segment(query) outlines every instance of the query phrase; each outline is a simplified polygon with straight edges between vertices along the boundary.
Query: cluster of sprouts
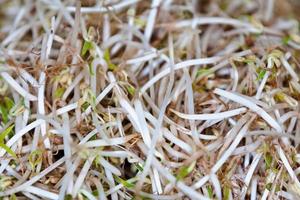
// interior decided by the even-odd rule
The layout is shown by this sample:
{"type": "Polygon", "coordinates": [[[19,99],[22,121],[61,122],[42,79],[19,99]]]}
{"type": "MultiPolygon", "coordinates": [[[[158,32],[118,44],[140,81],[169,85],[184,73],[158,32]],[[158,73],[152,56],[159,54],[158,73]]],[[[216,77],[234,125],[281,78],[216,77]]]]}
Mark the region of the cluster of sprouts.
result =
{"type": "Polygon", "coordinates": [[[300,33],[298,22],[291,9],[289,15],[280,13],[280,8],[300,6],[292,1],[272,0],[91,0],[0,0],[0,199],[48,199],[52,200],[85,199],[93,200],[120,199],[195,199],[199,200],[214,199],[232,200],[237,199],[300,199],[300,138],[300,81],[300,33]]]}

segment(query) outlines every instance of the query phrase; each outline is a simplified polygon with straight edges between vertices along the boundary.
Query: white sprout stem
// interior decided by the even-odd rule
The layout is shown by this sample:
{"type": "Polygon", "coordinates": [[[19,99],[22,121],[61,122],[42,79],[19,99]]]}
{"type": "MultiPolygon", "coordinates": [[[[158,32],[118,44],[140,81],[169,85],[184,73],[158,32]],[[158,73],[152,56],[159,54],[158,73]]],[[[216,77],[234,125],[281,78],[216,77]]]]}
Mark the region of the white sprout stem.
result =
{"type": "MultiPolygon", "coordinates": [[[[155,180],[154,181],[155,177],[154,179],[154,174],[153,173],[149,173],[149,177],[151,182],[152,192],[154,194],[158,194],[158,191],[155,180]]],[[[154,168],[153,171],[155,170],[154,168]]]]}
{"type": "Polygon", "coordinates": [[[299,93],[300,93],[300,84],[297,82],[293,80],[290,81],[290,82],[294,89],[299,93]]]}
{"type": "Polygon", "coordinates": [[[21,77],[29,83],[34,87],[38,87],[39,85],[36,79],[29,73],[25,70],[21,68],[17,70],[21,71],[20,72],[21,77]]]}
{"type": "Polygon", "coordinates": [[[210,176],[211,175],[206,175],[204,176],[193,185],[193,188],[196,189],[201,188],[208,180],[209,182],[210,176]]]}
{"type": "Polygon", "coordinates": [[[212,175],[210,176],[212,184],[215,190],[216,195],[219,200],[222,200],[222,192],[220,183],[216,174],[212,173],[214,174],[210,174],[212,175]]]}
{"type": "Polygon", "coordinates": [[[181,113],[172,109],[170,110],[174,113],[179,117],[184,119],[195,120],[216,120],[225,119],[238,115],[242,114],[246,112],[247,112],[247,108],[242,107],[242,108],[235,109],[228,111],[216,113],[208,114],[187,114],[181,113]]]}
{"type": "Polygon", "coordinates": [[[41,22],[41,24],[45,32],[47,33],[49,32],[48,21],[47,21],[44,13],[44,9],[41,6],[41,1],[38,1],[37,4],[37,12],[38,18],[41,22]]]}
{"type": "Polygon", "coordinates": [[[122,175],[119,169],[114,166],[107,161],[102,157],[100,157],[99,160],[102,166],[108,170],[113,174],[118,175],[116,176],[120,176],[122,175]]]}
{"type": "Polygon", "coordinates": [[[10,34],[1,42],[1,46],[5,46],[14,41],[18,41],[20,37],[21,37],[31,28],[31,24],[26,24],[28,25],[25,25],[16,30],[11,34],[10,34]]]}
{"type": "Polygon", "coordinates": [[[285,199],[290,200],[294,200],[295,198],[293,197],[295,196],[287,192],[283,191],[278,191],[277,194],[285,199]]]}
{"type": "MultiPolygon", "coordinates": [[[[28,99],[24,99],[24,105],[25,109],[23,113],[22,122],[21,128],[22,126],[22,128],[26,126],[28,122],[30,114],[30,103],[28,99]]],[[[29,87],[28,86],[26,82],[22,81],[23,83],[24,88],[25,88],[27,91],[29,87]]]]}
{"type": "Polygon", "coordinates": [[[279,122],[282,124],[283,124],[288,120],[291,118],[296,117],[300,117],[299,112],[295,111],[291,111],[289,112],[288,112],[283,115],[279,118],[279,122]]]}
{"type": "MultiPolygon", "coordinates": [[[[114,83],[110,83],[97,97],[96,99],[96,103],[95,103],[96,105],[100,103],[103,98],[111,91],[115,84],[114,83]]],[[[83,118],[87,115],[91,113],[92,109],[92,108],[93,107],[89,106],[82,115],[81,117],[83,118]]]]}
{"type": "MultiPolygon", "coordinates": [[[[246,154],[245,156],[249,155],[250,156],[248,152],[252,152],[256,150],[261,144],[261,141],[257,141],[253,143],[250,143],[250,144],[240,147],[236,148],[236,149],[233,153],[232,155],[239,155],[246,154]]],[[[247,163],[247,166],[246,164],[243,166],[247,167],[249,163],[247,163]]],[[[250,159],[248,156],[248,161],[246,162],[249,162],[249,158],[250,159]]]]}
{"type": "MultiPolygon", "coordinates": [[[[141,0],[129,0],[122,2],[122,1],[118,4],[112,6],[102,7],[82,7],[80,11],[81,11],[82,14],[100,13],[105,13],[111,11],[117,12],[131,5],[135,4],[141,0]]],[[[66,10],[67,11],[72,13],[76,12],[76,7],[70,6],[65,8],[66,10]]],[[[60,5],[50,4],[52,5],[49,5],[50,8],[56,10],[60,9],[60,5]]]]}
{"type": "Polygon", "coordinates": [[[249,186],[251,179],[253,176],[255,170],[262,156],[262,153],[258,153],[260,154],[256,154],[253,159],[252,164],[250,166],[246,176],[244,180],[245,185],[244,186],[241,193],[241,199],[244,199],[246,195],[247,190],[249,186]]]}
{"type": "MultiPolygon", "coordinates": [[[[53,0],[55,1],[51,1],[51,5],[55,4],[57,5],[57,9],[59,9],[61,11],[67,22],[68,23],[72,26],[74,26],[75,22],[73,17],[71,15],[67,10],[65,6],[64,6],[60,0],[53,0]]],[[[72,7],[74,8],[74,12],[76,12],[76,7],[72,7]]],[[[51,6],[48,7],[51,8],[51,6]]]]}
{"type": "Polygon", "coordinates": [[[89,148],[94,147],[106,146],[119,145],[123,144],[127,142],[127,140],[131,139],[131,138],[135,136],[127,136],[125,137],[112,138],[106,139],[101,139],[89,141],[84,144],[84,146],[89,148]]]}
{"type": "Polygon", "coordinates": [[[29,192],[31,193],[39,196],[42,197],[49,199],[56,200],[58,199],[58,195],[52,192],[47,191],[37,187],[31,186],[29,186],[25,188],[24,191],[29,192]]]}
{"type": "Polygon", "coordinates": [[[192,199],[203,200],[208,200],[210,199],[206,197],[194,190],[193,189],[182,182],[180,181],[177,182],[177,187],[184,193],[192,199]]]}
{"type": "MultiPolygon", "coordinates": [[[[97,128],[95,129],[89,133],[83,138],[82,139],[78,144],[78,145],[82,145],[84,144],[92,137],[96,134],[98,133],[98,129],[97,128]]],[[[102,125],[101,129],[105,129],[107,127],[116,126],[116,122],[110,122],[108,123],[107,123],[103,125],[102,125]]],[[[107,138],[106,139],[107,141],[107,138]]]]}
{"type": "MultiPolygon", "coordinates": [[[[40,85],[38,89],[38,113],[41,115],[45,115],[45,107],[44,109],[45,97],[44,95],[45,91],[45,81],[46,77],[45,72],[41,72],[40,74],[39,85],[40,85]]],[[[46,137],[47,130],[46,123],[43,119],[43,121],[41,125],[41,132],[42,138],[45,138],[44,141],[43,140],[46,149],[50,149],[51,147],[50,141],[48,137],[46,137]]]]}
{"type": "Polygon", "coordinates": [[[55,29],[54,31],[55,26],[54,28],[55,24],[55,17],[54,15],[51,19],[51,24],[50,33],[48,35],[48,39],[46,44],[46,48],[45,57],[47,59],[49,58],[53,42],[54,37],[54,33],[55,29]]]}
{"type": "MultiPolygon", "coordinates": [[[[63,125],[62,129],[63,137],[64,157],[66,160],[65,164],[67,169],[71,169],[72,164],[71,159],[72,153],[71,144],[72,140],[71,142],[70,128],[69,119],[68,113],[64,113],[62,117],[63,121],[63,125]]],[[[69,183],[73,182],[72,181],[72,178],[70,177],[69,183]]]]}
{"type": "MultiPolygon", "coordinates": [[[[57,116],[60,115],[61,115],[68,112],[76,109],[77,107],[78,109],[78,104],[77,102],[75,103],[69,104],[63,107],[56,110],[55,113],[57,116]]],[[[52,115],[51,113],[50,115],[52,115]]]]}
{"type": "Polygon", "coordinates": [[[251,200],[256,200],[257,198],[257,183],[258,181],[257,177],[254,177],[251,182],[251,200]]]}
{"type": "Polygon", "coordinates": [[[83,194],[90,200],[97,200],[97,198],[92,194],[86,190],[84,189],[80,189],[78,193],[82,193],[83,194]]]}
{"type": "Polygon", "coordinates": [[[100,181],[93,179],[95,183],[96,187],[97,185],[98,192],[99,200],[107,200],[104,190],[104,189],[100,181]]]}
{"type": "Polygon", "coordinates": [[[260,116],[272,127],[277,131],[280,133],[283,133],[283,131],[281,127],[278,123],[278,122],[273,119],[270,115],[261,108],[251,101],[238,95],[234,93],[230,92],[217,88],[214,91],[214,93],[224,97],[240,104],[247,107],[251,110],[256,113],[260,116]]]}
{"type": "Polygon", "coordinates": [[[29,186],[30,186],[41,179],[42,178],[52,171],[65,162],[65,158],[62,158],[60,159],[48,167],[37,175],[33,177],[28,181],[22,184],[8,190],[3,192],[0,192],[0,197],[7,196],[24,190],[29,186]]]}
{"type": "Polygon", "coordinates": [[[0,169],[0,173],[1,175],[4,171],[5,169],[6,171],[6,167],[10,164],[8,163],[12,160],[8,159],[6,159],[2,161],[1,164],[0,169]]]}
{"type": "Polygon", "coordinates": [[[135,106],[135,110],[138,118],[137,118],[139,122],[140,126],[140,131],[143,139],[146,145],[149,147],[151,146],[151,139],[149,129],[148,129],[144,113],[144,108],[143,110],[142,104],[140,100],[135,100],[134,104],[135,106]]]}
{"type": "Polygon", "coordinates": [[[122,108],[128,113],[127,116],[131,122],[134,128],[143,135],[144,133],[141,127],[140,122],[138,118],[138,116],[136,112],[132,106],[130,105],[128,101],[122,98],[122,99],[119,100],[119,102],[122,108]]]}
{"type": "Polygon", "coordinates": [[[163,131],[162,129],[164,137],[173,143],[177,145],[185,151],[190,154],[192,153],[192,147],[190,145],[183,141],[178,138],[171,133],[168,129],[164,128],[163,131]]]}
{"type": "MultiPolygon", "coordinates": [[[[120,42],[123,40],[124,40],[125,36],[122,34],[119,34],[115,35],[111,37],[106,41],[103,42],[103,47],[104,49],[109,48],[109,47],[114,45],[115,43],[120,42]]],[[[98,51],[96,47],[96,49],[98,54],[101,59],[104,56],[100,56],[104,54],[102,52],[99,48],[98,51]]]]}
{"type": "MultiPolygon", "coordinates": [[[[227,59],[220,62],[220,63],[209,69],[211,73],[215,72],[220,69],[221,69],[227,65],[229,64],[229,60],[227,59]]],[[[236,53],[230,56],[233,57],[241,57],[249,55],[253,53],[251,50],[243,50],[245,51],[241,51],[236,53]]],[[[198,79],[203,78],[203,76],[207,76],[205,74],[203,75],[199,75],[198,79]]]]}
{"type": "Polygon", "coordinates": [[[151,60],[157,57],[158,55],[158,53],[157,52],[154,52],[147,54],[140,57],[135,58],[127,60],[126,63],[127,65],[131,65],[138,64],[151,60]]]}
{"type": "Polygon", "coordinates": [[[83,166],[75,183],[74,186],[72,194],[73,198],[75,198],[76,197],[79,190],[84,181],[84,180],[87,175],[88,171],[90,168],[95,157],[96,156],[90,156],[86,161],[83,166]]]}
{"type": "Polygon", "coordinates": [[[154,178],[153,176],[154,181],[154,185],[158,194],[162,194],[163,192],[162,185],[160,180],[160,176],[158,170],[154,168],[153,171],[154,178]]]}
{"type": "MultiPolygon", "coordinates": [[[[185,68],[196,65],[214,64],[222,59],[222,57],[217,56],[215,57],[205,58],[190,60],[175,64],[174,69],[174,70],[178,70],[184,68],[185,68]]],[[[140,89],[140,93],[142,94],[146,92],[147,88],[148,89],[158,81],[162,78],[170,74],[171,70],[170,68],[167,68],[165,69],[156,75],[151,79],[140,89]]]]}
{"type": "MultiPolygon", "coordinates": [[[[119,184],[114,187],[112,187],[103,194],[107,196],[113,194],[117,192],[122,188],[124,188],[124,185],[123,184],[119,184]]],[[[130,178],[132,179],[128,179],[127,181],[136,181],[136,178],[130,178]]]]}
{"type": "Polygon", "coordinates": [[[175,150],[167,144],[164,144],[163,147],[167,152],[169,155],[177,159],[181,158],[184,159],[188,159],[189,157],[185,154],[181,152],[175,150]]]}
{"type": "Polygon", "coordinates": [[[291,40],[289,42],[288,40],[288,45],[295,49],[299,50],[300,49],[300,45],[297,43],[291,40]]]}
{"type": "Polygon", "coordinates": [[[39,126],[37,127],[36,127],[34,131],[33,136],[31,147],[29,150],[30,152],[30,150],[33,151],[37,149],[38,144],[40,136],[40,126],[39,126]]]}
{"type": "Polygon", "coordinates": [[[125,151],[101,151],[101,156],[106,157],[117,157],[124,158],[130,155],[125,151]]]}
{"type": "Polygon", "coordinates": [[[22,179],[22,176],[15,171],[10,165],[7,165],[6,170],[7,171],[9,175],[13,176],[18,179],[22,179]]]}
{"type": "Polygon", "coordinates": [[[23,18],[25,15],[27,11],[28,13],[28,8],[22,7],[19,11],[16,17],[15,18],[15,19],[9,33],[11,33],[8,35],[12,35],[10,34],[14,33],[15,29],[16,29],[20,22],[23,18]]]}
{"type": "MultiPolygon", "coordinates": [[[[187,109],[189,114],[193,115],[195,112],[194,96],[193,95],[192,81],[190,76],[188,70],[184,68],[184,75],[186,82],[186,93],[185,93],[187,100],[187,109]]],[[[190,119],[189,122],[191,130],[191,131],[193,138],[194,139],[196,144],[200,144],[198,132],[197,134],[196,126],[195,121],[196,120],[190,119]]],[[[173,47],[172,48],[173,50],[173,47]]]]}
{"type": "Polygon", "coordinates": [[[278,153],[280,158],[288,173],[291,178],[293,183],[295,183],[298,188],[300,188],[300,183],[296,175],[288,161],[288,160],[284,152],[280,146],[278,144],[276,147],[277,153],[278,153]]]}
{"type": "Polygon", "coordinates": [[[294,81],[299,82],[299,77],[295,71],[294,71],[292,67],[285,58],[284,56],[281,56],[280,59],[283,65],[289,73],[294,81]]]}
{"type": "Polygon", "coordinates": [[[157,11],[158,7],[161,2],[161,0],[152,0],[151,8],[152,8],[149,14],[147,21],[147,23],[144,34],[146,39],[147,39],[148,43],[150,41],[154,26],[155,22],[156,14],[157,16],[157,11]]]}
{"type": "MultiPolygon", "coordinates": [[[[110,189],[113,188],[117,187],[115,185],[115,183],[114,178],[111,172],[112,171],[107,170],[109,169],[104,168],[105,170],[105,174],[108,181],[108,182],[110,189]]],[[[115,192],[111,194],[111,199],[114,200],[118,200],[118,194],[115,192]]]]}
{"type": "MultiPolygon", "coordinates": [[[[163,176],[171,183],[175,185],[184,193],[188,196],[193,199],[206,200],[210,199],[206,197],[196,191],[191,187],[187,186],[186,184],[181,181],[177,181],[176,183],[176,178],[163,166],[161,164],[155,157],[153,157],[152,162],[153,166],[157,169],[159,173],[163,176]]],[[[145,155],[149,154],[147,149],[146,151],[146,148],[144,144],[138,143],[139,146],[145,155]]]]}
{"type": "Polygon", "coordinates": [[[255,117],[254,115],[244,126],[240,131],[233,141],[229,148],[227,149],[221,157],[215,164],[211,169],[212,173],[216,173],[227,160],[228,159],[239,144],[242,139],[243,139],[247,132],[250,124],[251,124],[255,117]]]}
{"type": "Polygon", "coordinates": [[[73,163],[71,167],[71,169],[70,167],[64,176],[63,176],[59,184],[60,186],[59,196],[59,200],[64,200],[65,194],[66,192],[70,194],[71,194],[73,190],[74,182],[73,183],[74,176],[73,176],[75,171],[78,167],[81,161],[81,158],[78,156],[73,163]]]}
{"type": "Polygon", "coordinates": [[[4,19],[0,31],[3,40],[0,45],[0,138],[2,133],[3,146],[0,150],[0,198],[17,196],[35,200],[44,199],[63,200],[70,195],[74,198],[123,200],[138,196],[157,200],[194,199],[207,200],[212,186],[214,199],[248,198],[252,200],[260,198],[264,200],[275,198],[295,199],[300,190],[300,166],[300,155],[296,148],[300,143],[299,103],[294,96],[300,92],[300,68],[294,53],[300,49],[300,38],[297,32],[297,22],[274,14],[277,3],[273,0],[267,0],[261,3],[235,0],[229,2],[224,10],[216,9],[214,0],[199,6],[196,0],[178,2],[174,0],[125,0],[89,1],[38,0],[4,5],[3,13],[4,19]],[[268,137],[267,148],[275,149],[281,167],[279,173],[269,170],[261,146],[268,137]],[[287,171],[288,179],[280,180],[282,171],[287,171]],[[55,97],[58,89],[66,90],[59,97],[55,97]],[[221,171],[228,174],[226,180],[219,175],[221,171]],[[89,26],[101,27],[92,31],[88,33],[89,26]],[[249,18],[241,16],[251,10],[249,18]],[[82,45],[87,39],[94,44],[82,45]],[[100,15],[101,23],[92,17],[100,15]],[[275,74],[271,74],[274,68],[281,69],[275,74]],[[269,80],[271,75],[276,77],[276,81],[269,80]],[[248,34],[257,34],[257,37],[248,37],[248,34]],[[291,153],[296,154],[294,159],[289,158],[291,153]],[[12,126],[14,131],[5,135],[12,126]],[[112,70],[112,64],[118,68],[112,70]],[[232,15],[239,8],[239,13],[232,15]],[[227,188],[228,182],[233,187],[227,188]],[[63,80],[55,79],[64,76],[63,80]],[[267,68],[259,73],[259,69],[267,68]],[[30,159],[38,159],[35,163],[30,159]],[[94,73],[89,73],[89,67],[94,73]],[[209,155],[209,159],[202,158],[209,155]]]}
{"type": "MultiPolygon", "coordinates": [[[[35,128],[41,124],[44,121],[39,119],[31,123],[25,127],[15,133],[15,135],[7,141],[6,145],[9,147],[10,147],[16,142],[25,134],[29,132],[31,130],[35,128]]],[[[3,149],[0,149],[0,157],[5,156],[3,155],[7,152],[3,149]]]]}
{"type": "MultiPolygon", "coordinates": [[[[255,97],[256,99],[260,99],[264,88],[268,78],[269,78],[269,77],[271,73],[268,71],[266,71],[265,75],[264,75],[262,80],[257,90],[255,97]]],[[[273,61],[270,59],[268,59],[267,64],[267,68],[270,69],[273,67],[273,61]]]]}
{"type": "Polygon", "coordinates": [[[75,79],[73,81],[65,91],[62,97],[62,100],[66,101],[64,100],[66,100],[68,96],[80,82],[83,77],[84,77],[84,73],[86,72],[82,71],[75,77],[75,79]]]}
{"type": "Polygon", "coordinates": [[[216,24],[229,25],[237,27],[241,27],[248,28],[246,29],[250,32],[257,33],[261,33],[262,31],[256,28],[252,25],[248,23],[239,21],[240,20],[230,18],[218,17],[201,17],[199,18],[195,18],[191,20],[187,20],[179,22],[178,21],[175,25],[176,28],[183,28],[188,26],[203,25],[211,25],[216,24]]]}
{"type": "Polygon", "coordinates": [[[238,132],[250,118],[251,117],[247,114],[245,115],[240,119],[238,121],[228,132],[225,137],[225,141],[223,143],[223,147],[220,149],[219,154],[222,154],[225,150],[226,149],[227,149],[230,144],[234,139],[238,133],[238,132]]]}
{"type": "Polygon", "coordinates": [[[265,12],[264,20],[266,21],[270,21],[272,17],[273,13],[274,5],[274,0],[269,0],[265,1],[267,5],[267,8],[265,12]]]}
{"type": "MultiPolygon", "coordinates": [[[[244,126],[240,131],[230,146],[223,154],[219,160],[218,160],[212,168],[211,170],[211,174],[213,174],[217,172],[227,160],[232,154],[242,139],[243,139],[247,132],[249,126],[254,119],[255,116],[253,116],[244,126]]],[[[201,187],[210,179],[210,175],[207,175],[203,177],[194,184],[193,187],[197,189],[201,187]]]]}
{"type": "Polygon", "coordinates": [[[30,100],[31,101],[36,101],[37,99],[37,97],[31,94],[19,85],[7,72],[1,72],[0,74],[5,81],[13,88],[22,96],[26,99],[30,100]]]}
{"type": "Polygon", "coordinates": [[[92,114],[92,119],[93,123],[96,128],[98,132],[99,133],[100,133],[101,138],[105,139],[109,138],[106,136],[108,135],[104,129],[102,127],[98,118],[97,114],[93,113],[92,114]]]}
{"type": "Polygon", "coordinates": [[[39,200],[41,199],[32,194],[28,192],[23,192],[21,193],[25,195],[23,196],[25,196],[29,199],[34,200],[39,200]]]}
{"type": "MultiPolygon", "coordinates": [[[[276,176],[277,175],[273,172],[272,172],[268,175],[267,179],[267,183],[273,183],[276,176]]],[[[267,198],[270,192],[269,189],[265,188],[265,189],[261,198],[261,200],[267,200],[267,198]]]]}
{"type": "Polygon", "coordinates": [[[233,82],[232,91],[235,92],[237,88],[239,79],[239,74],[237,68],[233,62],[232,71],[232,76],[234,81],[233,82]]]}
{"type": "Polygon", "coordinates": [[[111,29],[109,20],[110,18],[108,14],[104,14],[103,19],[103,42],[108,40],[110,37],[111,33],[111,29]]]}
{"type": "Polygon", "coordinates": [[[173,43],[173,39],[171,34],[170,33],[168,39],[169,49],[170,59],[167,58],[167,63],[169,66],[168,70],[169,68],[170,75],[165,94],[165,97],[161,105],[161,108],[159,112],[157,121],[155,124],[155,128],[151,143],[150,150],[149,148],[148,156],[146,160],[144,169],[140,176],[140,179],[137,185],[137,189],[141,187],[146,176],[150,169],[155,152],[156,144],[161,134],[160,135],[161,128],[165,114],[165,112],[172,96],[172,90],[175,79],[175,73],[174,75],[175,69],[174,71],[175,66],[174,59],[173,55],[174,55],[173,43]]]}

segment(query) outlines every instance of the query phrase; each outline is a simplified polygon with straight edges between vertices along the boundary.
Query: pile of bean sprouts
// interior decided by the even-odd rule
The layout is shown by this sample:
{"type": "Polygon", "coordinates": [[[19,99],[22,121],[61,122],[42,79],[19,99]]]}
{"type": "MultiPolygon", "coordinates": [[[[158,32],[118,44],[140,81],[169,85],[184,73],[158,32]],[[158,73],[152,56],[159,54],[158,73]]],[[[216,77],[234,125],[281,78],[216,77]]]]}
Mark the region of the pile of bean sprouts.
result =
{"type": "Polygon", "coordinates": [[[225,199],[300,199],[300,107],[299,103],[300,97],[300,32],[298,18],[299,2],[290,0],[80,0],[0,0],[0,199],[48,199],[52,200],[85,199],[93,200],[142,199],[225,199]]]}

